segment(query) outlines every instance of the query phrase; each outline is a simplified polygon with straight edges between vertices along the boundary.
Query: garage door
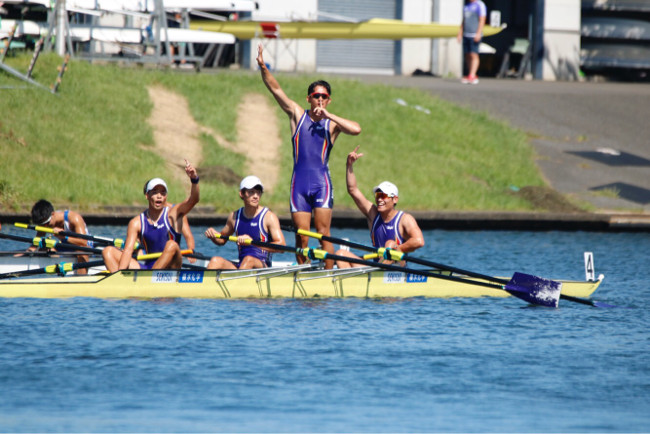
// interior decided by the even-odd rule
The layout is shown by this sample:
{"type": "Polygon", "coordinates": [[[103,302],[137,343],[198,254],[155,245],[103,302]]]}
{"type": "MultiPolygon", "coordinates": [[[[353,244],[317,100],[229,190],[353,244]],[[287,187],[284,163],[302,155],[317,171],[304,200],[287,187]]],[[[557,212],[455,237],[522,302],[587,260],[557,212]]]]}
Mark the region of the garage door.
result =
{"type": "MultiPolygon", "coordinates": [[[[386,40],[365,40],[317,40],[317,71],[322,72],[344,72],[394,74],[396,67],[396,57],[398,41],[386,40]]],[[[372,18],[386,18],[391,19],[402,18],[398,14],[398,3],[401,11],[401,0],[319,0],[318,5],[318,11],[330,15],[336,15],[358,20],[366,20],[372,18]]],[[[325,16],[321,16],[319,20],[332,20],[325,16]]]]}

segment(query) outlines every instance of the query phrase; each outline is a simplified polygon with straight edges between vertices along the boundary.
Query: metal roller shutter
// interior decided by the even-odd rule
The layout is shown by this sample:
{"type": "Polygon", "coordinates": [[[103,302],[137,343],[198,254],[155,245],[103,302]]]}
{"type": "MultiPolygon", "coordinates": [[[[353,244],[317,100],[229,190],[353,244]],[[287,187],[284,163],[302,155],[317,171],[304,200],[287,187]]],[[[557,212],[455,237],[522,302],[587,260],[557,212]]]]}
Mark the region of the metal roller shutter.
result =
{"type": "MultiPolygon", "coordinates": [[[[317,40],[317,71],[322,72],[368,72],[393,74],[395,70],[396,42],[391,40],[317,40]]],[[[401,0],[320,0],[317,5],[320,12],[361,20],[366,20],[372,18],[383,18],[394,19],[399,18],[397,10],[401,0]]]]}

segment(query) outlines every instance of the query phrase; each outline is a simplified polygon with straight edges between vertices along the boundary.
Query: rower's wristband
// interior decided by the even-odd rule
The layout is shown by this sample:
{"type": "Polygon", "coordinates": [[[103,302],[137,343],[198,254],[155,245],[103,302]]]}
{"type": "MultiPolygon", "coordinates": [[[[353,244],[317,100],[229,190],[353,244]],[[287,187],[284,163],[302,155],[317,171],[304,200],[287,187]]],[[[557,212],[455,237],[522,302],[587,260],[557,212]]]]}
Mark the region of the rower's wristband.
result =
{"type": "Polygon", "coordinates": [[[194,184],[198,184],[199,182],[199,177],[198,177],[194,179],[191,179],[191,183],[194,184]]]}

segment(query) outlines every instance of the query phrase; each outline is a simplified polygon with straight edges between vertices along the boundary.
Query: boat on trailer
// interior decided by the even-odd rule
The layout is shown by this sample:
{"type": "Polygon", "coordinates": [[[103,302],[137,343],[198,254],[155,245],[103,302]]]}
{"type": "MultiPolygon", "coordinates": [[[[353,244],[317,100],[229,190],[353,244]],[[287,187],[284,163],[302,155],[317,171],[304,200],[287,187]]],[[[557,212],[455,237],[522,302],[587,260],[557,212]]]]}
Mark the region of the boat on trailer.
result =
{"type": "MultiPolygon", "coordinates": [[[[82,276],[75,275],[44,277],[14,278],[0,280],[0,297],[55,298],[86,297],[119,299],[126,298],[147,299],[172,298],[229,299],[298,298],[329,298],[333,297],[382,298],[430,297],[437,298],[466,297],[510,297],[509,293],[504,290],[427,276],[384,270],[374,267],[325,270],[309,264],[304,264],[249,270],[235,270],[229,271],[192,269],[170,270],[123,270],[112,274],[104,273],[82,276]]],[[[588,297],[598,288],[604,276],[600,275],[596,281],[577,281],[559,280],[562,284],[561,294],[576,297],[588,297]]],[[[432,273],[450,273],[432,270],[432,273]]]]}

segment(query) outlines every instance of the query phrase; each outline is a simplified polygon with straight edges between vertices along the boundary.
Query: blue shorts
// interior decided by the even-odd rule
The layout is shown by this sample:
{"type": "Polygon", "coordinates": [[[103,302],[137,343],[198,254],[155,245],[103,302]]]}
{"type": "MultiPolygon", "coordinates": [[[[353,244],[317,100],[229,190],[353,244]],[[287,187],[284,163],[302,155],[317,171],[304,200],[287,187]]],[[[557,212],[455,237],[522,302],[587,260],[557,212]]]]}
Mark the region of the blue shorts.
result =
{"type": "Polygon", "coordinates": [[[469,37],[463,36],[463,52],[466,53],[474,53],[478,54],[479,52],[479,47],[480,41],[478,42],[474,41],[474,37],[469,37]]]}
{"type": "Polygon", "coordinates": [[[323,177],[322,181],[317,183],[311,183],[303,180],[297,181],[298,177],[294,174],[291,185],[290,208],[290,212],[311,212],[315,208],[326,208],[331,209],[333,206],[333,194],[331,181],[329,174],[323,177]]]}

